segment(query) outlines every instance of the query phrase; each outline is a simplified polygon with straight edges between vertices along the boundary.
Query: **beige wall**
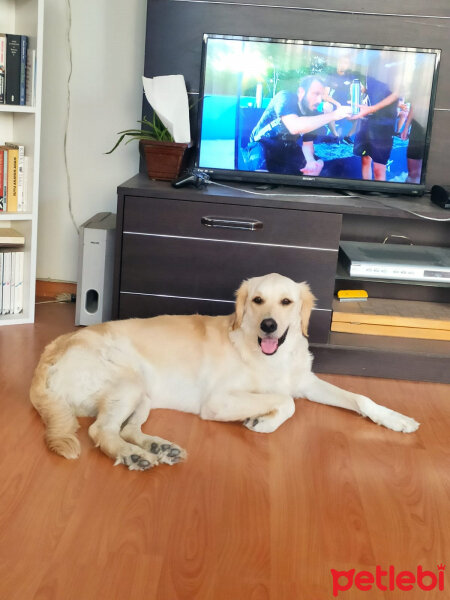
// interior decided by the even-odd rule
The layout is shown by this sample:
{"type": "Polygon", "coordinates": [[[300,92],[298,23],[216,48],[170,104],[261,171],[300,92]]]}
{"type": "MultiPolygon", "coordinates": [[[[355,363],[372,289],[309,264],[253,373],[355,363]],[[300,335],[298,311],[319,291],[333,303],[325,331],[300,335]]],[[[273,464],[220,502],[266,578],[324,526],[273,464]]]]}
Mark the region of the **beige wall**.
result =
{"type": "MultiPolygon", "coordinates": [[[[70,114],[67,135],[68,170],[71,184],[73,217],[78,226],[97,212],[106,211],[116,212],[116,186],[137,172],[139,163],[137,143],[133,142],[117,150],[111,155],[104,154],[117,140],[116,131],[136,126],[141,112],[145,33],[146,0],[71,0],[71,14],[72,75],[70,85],[70,114]]],[[[64,158],[64,140],[67,110],[67,80],[69,73],[69,53],[67,35],[69,19],[68,3],[60,0],[46,0],[45,11],[41,156],[37,269],[37,278],[76,281],[78,233],[70,217],[68,187],[64,158]]]]}

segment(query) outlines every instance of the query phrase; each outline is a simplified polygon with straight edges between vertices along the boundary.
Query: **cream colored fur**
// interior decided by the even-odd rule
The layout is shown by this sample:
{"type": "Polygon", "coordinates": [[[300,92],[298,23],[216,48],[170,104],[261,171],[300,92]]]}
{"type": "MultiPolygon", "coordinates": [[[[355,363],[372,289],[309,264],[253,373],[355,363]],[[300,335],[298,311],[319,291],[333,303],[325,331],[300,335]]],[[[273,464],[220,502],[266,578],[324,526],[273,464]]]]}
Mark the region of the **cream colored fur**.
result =
{"type": "Polygon", "coordinates": [[[197,414],[204,419],[224,421],[242,421],[248,428],[258,432],[272,432],[295,412],[294,398],[305,397],[313,401],[353,410],[395,431],[414,432],[419,424],[412,419],[378,405],[366,397],[342,390],[316,377],[311,370],[312,361],[306,337],[314,297],[306,283],[297,283],[277,273],[244,281],[237,293],[235,314],[227,316],[166,316],[110,322],[85,328],[58,338],[46,347],[34,375],[30,392],[31,400],[46,425],[46,440],[50,449],[67,458],[77,458],[80,453],[80,444],[75,434],[78,427],[77,416],[97,417],[89,429],[90,437],[108,456],[132,469],[145,470],[160,463],[174,464],[185,458],[186,452],[174,443],[142,433],[141,428],[152,408],[169,408],[197,414]],[[277,328],[268,335],[261,328],[265,319],[275,320],[277,328]],[[270,338],[277,351],[270,355],[263,354],[264,338],[270,338]]]}

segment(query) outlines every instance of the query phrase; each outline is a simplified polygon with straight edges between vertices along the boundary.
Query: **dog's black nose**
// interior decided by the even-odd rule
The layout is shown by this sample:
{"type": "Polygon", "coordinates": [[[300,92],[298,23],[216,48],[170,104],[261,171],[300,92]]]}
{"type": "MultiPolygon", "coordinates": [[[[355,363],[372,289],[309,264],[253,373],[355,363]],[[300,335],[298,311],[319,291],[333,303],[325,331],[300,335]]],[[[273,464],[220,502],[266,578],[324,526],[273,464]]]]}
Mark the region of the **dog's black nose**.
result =
{"type": "Polygon", "coordinates": [[[270,318],[266,318],[261,322],[260,327],[262,331],[268,334],[273,333],[277,328],[277,323],[274,319],[270,318]]]}

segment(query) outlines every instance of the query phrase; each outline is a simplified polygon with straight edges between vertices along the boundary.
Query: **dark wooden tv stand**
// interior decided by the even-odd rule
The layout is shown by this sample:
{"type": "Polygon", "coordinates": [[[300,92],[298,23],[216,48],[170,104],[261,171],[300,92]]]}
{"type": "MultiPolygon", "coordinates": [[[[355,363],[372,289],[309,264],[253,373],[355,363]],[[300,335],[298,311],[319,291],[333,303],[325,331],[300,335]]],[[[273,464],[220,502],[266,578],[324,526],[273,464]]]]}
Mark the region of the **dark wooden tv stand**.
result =
{"type": "Polygon", "coordinates": [[[391,281],[350,279],[338,266],[338,249],[340,240],[381,242],[395,237],[421,245],[450,246],[450,222],[421,219],[410,211],[435,219],[450,218],[448,212],[433,205],[427,196],[419,198],[408,197],[368,196],[308,188],[282,187],[267,191],[255,190],[255,184],[216,182],[201,190],[190,186],[176,189],[166,182],[150,181],[146,174],[139,174],[118,187],[117,235],[113,307],[113,318],[142,317],[165,313],[182,313],[227,314],[233,311],[234,292],[244,278],[277,271],[298,281],[308,281],[318,301],[311,320],[310,343],[316,372],[350,374],[402,379],[450,382],[450,342],[334,333],[329,333],[335,289],[364,287],[372,296],[446,302],[450,301],[450,285],[417,285],[391,281]]]}

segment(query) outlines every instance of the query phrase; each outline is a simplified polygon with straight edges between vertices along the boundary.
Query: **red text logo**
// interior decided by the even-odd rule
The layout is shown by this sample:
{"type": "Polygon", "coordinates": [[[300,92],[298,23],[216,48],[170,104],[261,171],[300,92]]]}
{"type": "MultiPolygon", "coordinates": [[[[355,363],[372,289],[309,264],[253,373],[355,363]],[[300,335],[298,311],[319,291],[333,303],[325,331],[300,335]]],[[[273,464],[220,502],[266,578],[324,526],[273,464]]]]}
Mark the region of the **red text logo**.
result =
{"type": "Polygon", "coordinates": [[[445,565],[441,564],[437,566],[437,572],[426,570],[420,564],[417,568],[415,572],[409,571],[396,571],[394,566],[390,566],[384,571],[381,566],[377,565],[374,573],[369,571],[362,571],[356,572],[355,568],[347,571],[338,571],[331,568],[331,573],[333,580],[333,596],[337,597],[340,592],[346,592],[354,587],[361,591],[369,591],[375,588],[384,591],[392,591],[396,590],[407,591],[418,589],[425,591],[437,590],[444,591],[444,577],[445,565]]]}

